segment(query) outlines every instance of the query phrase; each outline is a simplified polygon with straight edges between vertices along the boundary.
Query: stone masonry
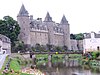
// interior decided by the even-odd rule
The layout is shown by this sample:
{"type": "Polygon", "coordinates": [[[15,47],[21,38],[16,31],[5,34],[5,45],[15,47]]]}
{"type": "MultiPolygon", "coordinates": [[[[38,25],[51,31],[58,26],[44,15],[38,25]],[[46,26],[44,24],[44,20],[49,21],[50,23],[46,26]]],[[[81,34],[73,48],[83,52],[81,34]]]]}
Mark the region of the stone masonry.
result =
{"type": "Polygon", "coordinates": [[[45,45],[48,44],[58,46],[67,46],[69,50],[71,50],[70,37],[70,26],[65,16],[64,14],[63,16],[60,23],[55,23],[52,19],[52,18],[49,13],[48,11],[46,15],[46,16],[43,22],[42,19],[42,18],[33,19],[33,18],[32,14],[30,17],[28,12],[25,8],[23,4],[17,16],[17,20],[21,29],[21,32],[19,36],[19,39],[24,42],[24,43],[29,45],[34,46],[38,43],[41,45],[45,45]]]}

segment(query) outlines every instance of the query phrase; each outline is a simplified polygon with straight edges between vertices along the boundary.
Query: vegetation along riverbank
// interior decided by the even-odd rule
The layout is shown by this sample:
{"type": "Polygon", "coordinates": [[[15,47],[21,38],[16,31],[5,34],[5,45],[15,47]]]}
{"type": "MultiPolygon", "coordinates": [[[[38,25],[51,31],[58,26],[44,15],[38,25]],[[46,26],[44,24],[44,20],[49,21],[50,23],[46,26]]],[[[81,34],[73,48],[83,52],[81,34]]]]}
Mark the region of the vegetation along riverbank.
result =
{"type": "MultiPolygon", "coordinates": [[[[41,75],[45,74],[44,73],[36,67],[34,67],[36,68],[32,67],[33,60],[31,59],[29,54],[22,54],[24,55],[16,53],[12,53],[11,55],[6,58],[4,65],[2,68],[1,72],[0,70],[0,75],[5,75],[3,74],[8,75],[32,75],[30,74],[34,75],[38,73],[41,75]]],[[[78,60],[80,64],[86,66],[84,67],[88,68],[88,66],[92,67],[92,68],[96,66],[100,66],[100,61],[99,56],[100,58],[100,52],[91,52],[84,55],[80,54],[61,54],[57,53],[50,55],[52,60],[50,61],[53,63],[58,62],[62,62],[64,60],[71,60],[75,59],[73,60],[78,60]]],[[[40,65],[41,64],[47,63],[49,60],[49,54],[37,54],[35,55],[36,59],[36,66],[40,65]]]]}

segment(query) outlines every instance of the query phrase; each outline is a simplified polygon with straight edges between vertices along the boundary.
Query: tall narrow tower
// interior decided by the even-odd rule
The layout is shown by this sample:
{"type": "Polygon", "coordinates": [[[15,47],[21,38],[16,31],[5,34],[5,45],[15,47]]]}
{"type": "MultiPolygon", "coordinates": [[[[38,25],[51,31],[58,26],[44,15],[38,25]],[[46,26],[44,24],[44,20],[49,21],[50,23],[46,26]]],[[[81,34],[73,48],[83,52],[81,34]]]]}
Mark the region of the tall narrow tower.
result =
{"type": "Polygon", "coordinates": [[[54,35],[53,24],[54,24],[52,20],[52,16],[51,18],[49,12],[47,12],[47,14],[45,18],[44,22],[47,26],[48,30],[48,44],[53,45],[54,45],[54,35]]]}
{"type": "Polygon", "coordinates": [[[19,39],[25,43],[26,44],[30,44],[30,22],[28,12],[25,8],[23,4],[22,5],[18,15],[17,16],[17,20],[20,27],[21,28],[19,36],[19,39]]]}
{"type": "Polygon", "coordinates": [[[64,32],[64,37],[63,35],[64,39],[64,45],[68,47],[68,50],[71,50],[70,37],[70,27],[68,21],[67,22],[66,18],[64,14],[63,16],[60,23],[62,26],[62,28],[64,32]]]}

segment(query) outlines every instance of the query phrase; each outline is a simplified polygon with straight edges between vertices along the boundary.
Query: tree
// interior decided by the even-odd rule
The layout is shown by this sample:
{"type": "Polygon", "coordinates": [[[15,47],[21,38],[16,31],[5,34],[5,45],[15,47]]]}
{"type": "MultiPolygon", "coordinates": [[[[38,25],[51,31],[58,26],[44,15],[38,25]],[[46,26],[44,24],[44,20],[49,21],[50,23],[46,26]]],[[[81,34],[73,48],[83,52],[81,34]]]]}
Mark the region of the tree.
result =
{"type": "Polygon", "coordinates": [[[30,46],[26,44],[23,43],[25,42],[19,41],[18,40],[15,44],[15,46],[13,48],[12,52],[16,53],[16,52],[20,51],[22,53],[28,52],[32,52],[32,50],[30,46]]]}
{"type": "Polygon", "coordinates": [[[0,22],[0,34],[2,34],[10,38],[12,46],[14,45],[14,41],[17,41],[18,40],[18,36],[20,32],[20,28],[17,22],[18,21],[15,21],[12,17],[8,16],[4,16],[2,21],[1,19],[0,22]]]}
{"type": "Polygon", "coordinates": [[[62,48],[60,46],[56,46],[56,50],[59,52],[62,52],[62,48]]]}
{"type": "Polygon", "coordinates": [[[54,50],[53,49],[53,45],[49,44],[46,44],[47,49],[50,51],[54,50]]]}
{"type": "Polygon", "coordinates": [[[41,50],[41,45],[38,43],[36,43],[35,48],[37,52],[40,52],[41,50]]]}
{"type": "Polygon", "coordinates": [[[67,46],[63,46],[64,51],[68,51],[68,47],[67,46]]]}
{"type": "Polygon", "coordinates": [[[75,35],[76,38],[74,39],[79,40],[83,40],[84,39],[84,35],[81,33],[75,35]]]}
{"type": "Polygon", "coordinates": [[[70,39],[75,39],[76,38],[74,34],[70,34],[70,39]]]}

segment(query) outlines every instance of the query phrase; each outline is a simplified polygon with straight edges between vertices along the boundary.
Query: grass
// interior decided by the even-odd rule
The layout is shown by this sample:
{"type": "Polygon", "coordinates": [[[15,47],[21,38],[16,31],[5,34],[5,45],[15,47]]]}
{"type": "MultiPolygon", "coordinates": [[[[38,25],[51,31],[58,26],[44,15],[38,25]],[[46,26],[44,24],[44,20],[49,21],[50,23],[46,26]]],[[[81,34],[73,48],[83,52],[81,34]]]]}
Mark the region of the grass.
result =
{"type": "Polygon", "coordinates": [[[83,56],[80,54],[69,54],[69,57],[74,58],[79,58],[83,56]]]}
{"type": "Polygon", "coordinates": [[[14,70],[16,72],[20,70],[21,70],[21,68],[17,60],[16,59],[12,59],[14,60],[11,60],[10,64],[10,68],[14,70]]]}
{"type": "MultiPolygon", "coordinates": [[[[38,54],[36,55],[37,63],[35,64],[39,65],[45,63],[49,62],[48,61],[48,54],[38,54]]],[[[54,63],[55,62],[59,62],[63,61],[63,58],[65,54],[53,54],[52,57],[52,62],[54,63]]]]}
{"type": "Polygon", "coordinates": [[[36,54],[36,58],[42,58],[40,57],[47,58],[48,58],[48,54],[36,54]]]}
{"type": "MultiPolygon", "coordinates": [[[[13,69],[15,73],[13,75],[32,75],[30,74],[21,73],[21,66],[19,62],[17,61],[21,61],[17,58],[15,58],[11,60],[10,65],[10,69],[13,69]]],[[[7,75],[11,75],[10,73],[7,75]]]]}
{"type": "MultiPolygon", "coordinates": [[[[29,62],[30,59],[26,59],[23,57],[23,55],[20,55],[20,54],[14,54],[12,55],[12,59],[10,64],[10,69],[13,69],[16,72],[13,74],[12,75],[30,75],[30,74],[21,73],[19,70],[21,70],[21,68],[22,66],[25,66],[25,63],[27,61],[29,62]],[[17,72],[20,72],[20,74],[17,73],[17,72]],[[24,64],[24,65],[23,65],[24,64]],[[17,74],[16,73],[17,73],[17,74]]],[[[37,65],[39,65],[39,64],[47,63],[48,62],[48,54],[36,54],[36,58],[38,61],[37,61],[37,65]]],[[[65,54],[54,54],[52,55],[52,61],[54,63],[54,62],[62,62],[64,58],[65,54]]],[[[69,56],[70,58],[74,58],[74,59],[80,58],[81,56],[80,54],[69,54],[69,56]]],[[[8,61],[8,57],[6,58],[5,63],[8,61]]],[[[2,70],[5,68],[2,68],[2,70]]],[[[11,75],[11,74],[8,74],[8,75],[11,75]]],[[[27,62],[26,64],[28,64],[27,62]]],[[[5,66],[5,65],[4,65],[5,66]]],[[[1,75],[1,74],[0,75],[1,75]]]]}
{"type": "Polygon", "coordinates": [[[28,74],[22,73],[19,75],[31,75],[33,74],[28,74]]]}
{"type": "MultiPolygon", "coordinates": [[[[49,62],[48,61],[48,54],[38,54],[37,53],[36,58],[38,61],[37,60],[37,65],[45,63],[49,62]],[[46,60],[43,59],[46,58],[46,60]]],[[[57,62],[62,62],[64,59],[65,54],[53,54],[52,57],[52,63],[57,62]]],[[[82,58],[82,55],[80,54],[69,54],[70,60],[72,59],[73,61],[73,59],[77,60],[82,58]]]]}
{"type": "Polygon", "coordinates": [[[53,54],[52,59],[52,63],[57,62],[62,62],[63,60],[63,58],[65,54],[53,54]]]}
{"type": "Polygon", "coordinates": [[[0,75],[32,75],[30,74],[21,73],[21,66],[24,66],[21,64],[25,64],[24,60],[25,62],[25,60],[21,55],[17,54],[13,54],[12,58],[10,62],[10,66],[9,71],[7,74],[1,74],[1,73],[4,69],[6,65],[6,64],[8,61],[8,56],[7,56],[2,68],[0,71],[0,75]],[[10,69],[14,70],[14,73],[11,74],[10,70],[12,70],[10,69]]]}
{"type": "Polygon", "coordinates": [[[45,63],[49,62],[48,61],[48,54],[37,54],[36,56],[37,64],[36,62],[37,65],[45,63]]]}

